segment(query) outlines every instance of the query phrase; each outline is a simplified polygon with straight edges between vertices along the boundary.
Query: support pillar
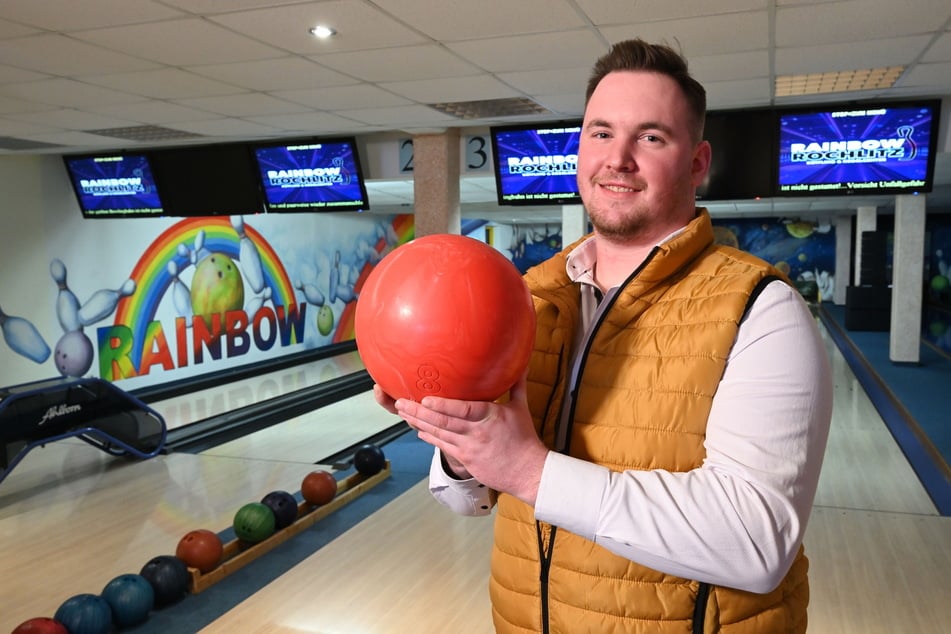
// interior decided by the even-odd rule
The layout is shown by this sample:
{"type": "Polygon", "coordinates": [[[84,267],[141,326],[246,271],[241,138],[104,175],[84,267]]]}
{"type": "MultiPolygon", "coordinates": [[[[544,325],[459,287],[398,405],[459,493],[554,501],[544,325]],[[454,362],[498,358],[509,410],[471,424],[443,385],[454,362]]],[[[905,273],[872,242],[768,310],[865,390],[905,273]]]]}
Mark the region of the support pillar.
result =
{"type": "Polygon", "coordinates": [[[893,363],[918,363],[920,358],[921,324],[923,293],[922,285],[925,229],[925,196],[899,195],[896,199],[895,207],[892,291],[889,346],[889,358],[893,363]]]}
{"type": "Polygon", "coordinates": [[[439,233],[461,234],[459,128],[452,128],[443,133],[417,135],[413,140],[413,164],[415,231],[417,237],[439,233]]]}
{"type": "Polygon", "coordinates": [[[587,233],[587,215],[583,205],[564,205],[562,208],[562,243],[564,247],[579,239],[587,233]]]}

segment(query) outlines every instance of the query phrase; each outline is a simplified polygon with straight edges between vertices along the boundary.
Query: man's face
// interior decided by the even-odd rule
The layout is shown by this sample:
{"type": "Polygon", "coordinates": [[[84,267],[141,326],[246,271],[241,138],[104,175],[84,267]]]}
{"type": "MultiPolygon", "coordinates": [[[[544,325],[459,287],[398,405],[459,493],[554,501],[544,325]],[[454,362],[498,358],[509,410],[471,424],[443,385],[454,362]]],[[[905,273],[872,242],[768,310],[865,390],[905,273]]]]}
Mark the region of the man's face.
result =
{"type": "Polygon", "coordinates": [[[702,181],[709,166],[710,148],[706,142],[697,143],[691,138],[692,122],[685,98],[676,82],[662,74],[640,71],[612,72],[603,78],[589,100],[585,112],[579,150],[577,175],[580,194],[592,223],[599,234],[619,241],[658,240],[690,221],[695,213],[695,189],[702,181]]]}

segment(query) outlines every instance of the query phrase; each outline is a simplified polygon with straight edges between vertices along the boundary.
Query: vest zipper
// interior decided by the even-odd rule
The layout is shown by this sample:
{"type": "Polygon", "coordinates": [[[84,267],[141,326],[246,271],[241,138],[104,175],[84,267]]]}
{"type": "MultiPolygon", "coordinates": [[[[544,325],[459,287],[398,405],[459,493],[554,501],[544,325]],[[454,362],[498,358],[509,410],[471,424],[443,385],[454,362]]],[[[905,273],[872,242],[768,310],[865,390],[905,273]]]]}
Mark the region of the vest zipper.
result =
{"type": "MultiPolygon", "coordinates": [[[[649,263],[660,249],[655,246],[642,263],[619,287],[616,292],[610,295],[608,304],[600,314],[583,349],[576,384],[569,386],[571,400],[570,411],[567,421],[568,427],[565,447],[557,449],[562,453],[568,456],[570,447],[571,433],[570,428],[573,421],[577,398],[578,386],[594,336],[622,289],[649,263]]],[[[536,521],[536,530],[539,549],[540,569],[540,591],[542,634],[550,634],[549,583],[550,568],[557,526],[550,526],[547,544],[544,538],[544,532],[540,523],[536,521]]]]}
{"type": "Polygon", "coordinates": [[[549,634],[550,630],[549,617],[549,589],[548,585],[549,579],[549,574],[554,541],[557,530],[556,526],[549,526],[547,545],[545,540],[543,528],[539,522],[536,522],[537,537],[539,546],[540,568],[540,592],[541,612],[542,634],[549,634]]]}
{"type": "Polygon", "coordinates": [[[706,607],[712,587],[709,583],[700,583],[698,588],[693,618],[692,634],[703,634],[705,626],[705,621],[706,607]]]}

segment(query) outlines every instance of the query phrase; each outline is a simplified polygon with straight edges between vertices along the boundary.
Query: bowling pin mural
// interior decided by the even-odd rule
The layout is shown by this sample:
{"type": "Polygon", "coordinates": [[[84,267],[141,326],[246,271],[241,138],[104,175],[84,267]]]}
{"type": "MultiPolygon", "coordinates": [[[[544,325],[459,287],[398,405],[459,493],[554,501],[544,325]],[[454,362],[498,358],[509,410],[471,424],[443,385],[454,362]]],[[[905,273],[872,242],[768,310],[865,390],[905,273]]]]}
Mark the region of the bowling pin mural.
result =
{"type": "Polygon", "coordinates": [[[270,300],[272,292],[270,287],[265,287],[261,293],[257,295],[253,295],[249,300],[245,308],[245,312],[251,320],[263,306],[266,301],[270,300]]]}
{"type": "Polygon", "coordinates": [[[172,278],[172,296],[173,304],[178,316],[186,318],[186,327],[190,327],[193,314],[190,291],[183,281],[180,279],[178,266],[174,260],[170,260],[167,265],[167,271],[172,278]]]}
{"type": "Polygon", "coordinates": [[[135,281],[128,278],[119,289],[102,289],[94,293],[82,306],[79,311],[79,318],[82,325],[87,326],[102,320],[114,312],[120,299],[132,295],[135,291],[135,281]]]}
{"type": "Polygon", "coordinates": [[[244,221],[242,216],[231,216],[231,223],[239,237],[239,262],[246,281],[254,293],[260,293],[263,289],[265,284],[260,254],[253,242],[246,234],[244,221]]]}
{"type": "Polygon", "coordinates": [[[304,295],[306,302],[316,307],[324,306],[325,300],[324,296],[313,282],[305,282],[298,280],[295,284],[295,288],[301,291],[304,295]]]}
{"type": "Polygon", "coordinates": [[[49,358],[51,350],[35,326],[25,318],[5,314],[0,307],[0,327],[4,340],[9,348],[18,354],[37,363],[43,363],[49,358]]]}
{"type": "Polygon", "coordinates": [[[77,297],[69,288],[67,284],[67,271],[64,263],[58,259],[53,259],[50,264],[50,274],[57,286],[58,290],[56,304],[56,312],[58,320],[64,332],[81,330],[83,326],[79,318],[80,303],[77,297]]]}

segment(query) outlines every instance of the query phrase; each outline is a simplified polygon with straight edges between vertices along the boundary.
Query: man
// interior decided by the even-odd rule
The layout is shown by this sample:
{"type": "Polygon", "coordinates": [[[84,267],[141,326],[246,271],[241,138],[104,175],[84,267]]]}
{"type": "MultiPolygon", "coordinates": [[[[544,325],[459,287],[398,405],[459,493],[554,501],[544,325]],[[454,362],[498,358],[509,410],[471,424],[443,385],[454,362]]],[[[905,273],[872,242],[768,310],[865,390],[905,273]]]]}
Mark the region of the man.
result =
{"type": "Polygon", "coordinates": [[[619,43],[597,62],[589,83],[578,160],[578,185],[594,232],[525,274],[538,315],[535,347],[526,376],[512,388],[506,403],[467,402],[428,397],[420,403],[392,400],[375,387],[377,401],[401,416],[436,448],[430,483],[434,497],[458,512],[480,516],[497,504],[490,590],[495,628],[501,632],[672,632],[805,632],[808,597],[807,564],[801,545],[817,484],[831,416],[832,387],[827,357],[813,317],[799,295],[771,265],[738,250],[715,245],[709,214],[695,207],[695,191],[708,170],[712,149],[703,139],[705,89],[688,75],[686,62],[672,49],[635,40],[619,43]]]}

